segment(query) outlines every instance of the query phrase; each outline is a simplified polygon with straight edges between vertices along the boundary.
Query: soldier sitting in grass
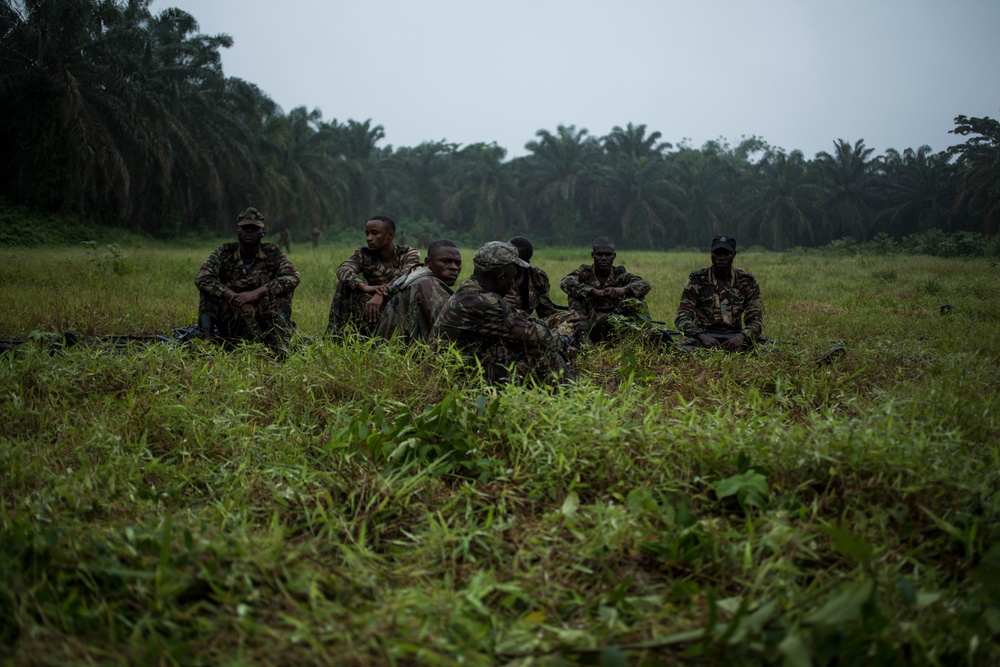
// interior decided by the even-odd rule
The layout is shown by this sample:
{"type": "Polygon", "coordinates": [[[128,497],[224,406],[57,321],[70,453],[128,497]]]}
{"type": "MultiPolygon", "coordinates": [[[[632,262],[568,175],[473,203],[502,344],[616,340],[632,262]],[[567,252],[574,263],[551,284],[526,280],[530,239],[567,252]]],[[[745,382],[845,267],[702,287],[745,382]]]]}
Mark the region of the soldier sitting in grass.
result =
{"type": "Polygon", "coordinates": [[[541,381],[567,379],[573,376],[567,361],[577,354],[569,339],[546,327],[542,322],[511,306],[502,297],[510,292],[519,268],[524,269],[528,265],[518,257],[517,249],[509,243],[494,241],[483,245],[474,255],[474,274],[460,286],[443,307],[433,327],[434,344],[440,347],[453,344],[470,363],[479,363],[489,381],[495,383],[511,380],[511,367],[517,378],[531,377],[541,381]]]}
{"type": "Polygon", "coordinates": [[[396,222],[387,216],[379,215],[368,220],[365,226],[366,245],[356,249],[350,258],[341,263],[336,272],[338,283],[331,306],[326,334],[330,336],[340,335],[349,326],[366,335],[373,333],[386,299],[389,284],[419,264],[420,260],[418,251],[407,246],[394,244],[396,222]]]}
{"type": "Polygon", "coordinates": [[[684,287],[674,324],[687,338],[679,343],[683,347],[719,348],[732,351],[749,349],[762,340],[763,324],[763,311],[758,283],[750,273],[732,267],[736,252],[736,240],[731,236],[723,235],[714,237],[711,246],[712,266],[691,273],[684,287]]]}
{"type": "Polygon", "coordinates": [[[261,243],[265,232],[264,216],[255,208],[249,207],[238,215],[236,229],[238,241],[224,244],[214,251],[196,274],[195,283],[200,292],[199,327],[209,336],[217,335],[229,341],[243,340],[263,342],[279,355],[284,354],[292,328],[291,311],[293,293],[300,281],[299,273],[274,243],[261,243]]]}
{"type": "Polygon", "coordinates": [[[616,252],[614,243],[608,237],[600,237],[594,241],[591,255],[594,263],[582,265],[561,280],[560,287],[568,296],[569,308],[579,313],[584,321],[583,331],[589,332],[589,341],[596,343],[609,339],[614,333],[613,321],[608,319],[615,314],[645,324],[650,323],[649,306],[641,299],[652,290],[650,283],[638,276],[627,271],[624,266],[614,266],[616,252]]]}
{"type": "Polygon", "coordinates": [[[386,338],[398,337],[408,344],[418,341],[429,342],[433,325],[442,308],[451,295],[461,269],[461,254],[456,244],[449,240],[441,239],[429,244],[424,265],[414,269],[390,285],[388,290],[389,300],[382,313],[376,332],[379,336],[386,338]]]}

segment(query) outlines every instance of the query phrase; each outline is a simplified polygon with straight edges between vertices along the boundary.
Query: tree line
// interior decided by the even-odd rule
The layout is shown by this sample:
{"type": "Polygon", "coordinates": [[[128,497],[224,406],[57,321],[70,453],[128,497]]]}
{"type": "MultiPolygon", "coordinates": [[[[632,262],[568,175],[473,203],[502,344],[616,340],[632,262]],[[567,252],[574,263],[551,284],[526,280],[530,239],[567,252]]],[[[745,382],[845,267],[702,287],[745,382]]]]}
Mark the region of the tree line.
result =
{"type": "Polygon", "coordinates": [[[0,0],[0,197],[41,211],[62,212],[159,236],[231,228],[234,212],[252,203],[301,238],[315,226],[334,235],[357,228],[376,211],[388,213],[414,234],[422,230],[474,243],[524,233],[540,244],[587,244],[597,235],[611,235],[623,246],[659,248],[701,246],[712,233],[735,233],[743,244],[775,249],[826,244],[848,236],[862,242],[883,233],[895,238],[926,230],[996,232],[1000,227],[1000,121],[959,115],[955,120],[956,145],[936,154],[927,146],[877,154],[861,140],[833,140],[832,149],[808,158],[800,151],[775,147],[758,137],[674,145],[643,124],[628,123],[599,138],[571,124],[537,132],[523,157],[506,160],[506,149],[494,143],[425,142],[413,147],[383,146],[384,128],[369,121],[324,119],[319,109],[295,108],[286,113],[253,83],[223,74],[220,52],[233,44],[229,35],[201,35],[195,17],[174,7],[154,14],[148,0],[0,0]]]}

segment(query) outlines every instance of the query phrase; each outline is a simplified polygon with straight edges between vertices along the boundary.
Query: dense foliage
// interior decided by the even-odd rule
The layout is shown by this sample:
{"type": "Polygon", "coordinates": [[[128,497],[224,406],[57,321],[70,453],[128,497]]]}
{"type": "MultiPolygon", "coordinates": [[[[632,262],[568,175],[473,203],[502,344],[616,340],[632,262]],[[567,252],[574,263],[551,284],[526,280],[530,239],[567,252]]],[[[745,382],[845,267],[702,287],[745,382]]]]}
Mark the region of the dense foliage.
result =
{"type": "Polygon", "coordinates": [[[38,210],[61,212],[166,237],[194,230],[228,228],[235,212],[251,202],[302,239],[317,225],[335,239],[377,210],[391,213],[412,234],[448,235],[471,244],[528,231],[539,243],[580,244],[605,233],[627,246],[660,248],[702,246],[706,237],[721,231],[738,234],[743,243],[776,249],[825,243],[848,236],[863,242],[882,232],[896,238],[924,230],[997,232],[1000,215],[1000,123],[989,118],[957,117],[954,132],[968,139],[948,151],[933,154],[927,146],[875,155],[864,141],[834,140],[833,149],[810,158],[750,136],[733,145],[721,139],[698,148],[682,143],[676,147],[644,125],[628,123],[599,138],[571,125],[539,130],[522,157],[505,161],[506,149],[490,142],[462,146],[441,141],[406,147],[381,146],[384,128],[371,122],[324,120],[319,110],[300,107],[285,112],[254,84],[224,75],[219,52],[233,43],[231,37],[200,35],[195,17],[174,8],[153,15],[148,0],[0,0],[0,154],[0,196],[38,210]]]}

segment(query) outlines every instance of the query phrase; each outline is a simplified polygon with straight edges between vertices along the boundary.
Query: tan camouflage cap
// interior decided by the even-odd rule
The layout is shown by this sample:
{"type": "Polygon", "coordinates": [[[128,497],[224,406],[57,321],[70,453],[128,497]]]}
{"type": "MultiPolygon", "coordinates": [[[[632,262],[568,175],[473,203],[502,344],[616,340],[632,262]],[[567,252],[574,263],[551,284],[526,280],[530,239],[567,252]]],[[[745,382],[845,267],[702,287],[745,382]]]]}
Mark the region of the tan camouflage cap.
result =
{"type": "Polygon", "coordinates": [[[494,269],[501,268],[510,264],[514,263],[521,267],[527,268],[529,265],[520,258],[516,247],[509,243],[498,241],[492,241],[485,244],[476,251],[473,260],[475,266],[485,269],[494,269]]]}
{"type": "Polygon", "coordinates": [[[253,207],[248,207],[239,214],[237,218],[237,224],[254,224],[259,227],[263,228],[265,226],[263,214],[257,209],[253,207]]]}

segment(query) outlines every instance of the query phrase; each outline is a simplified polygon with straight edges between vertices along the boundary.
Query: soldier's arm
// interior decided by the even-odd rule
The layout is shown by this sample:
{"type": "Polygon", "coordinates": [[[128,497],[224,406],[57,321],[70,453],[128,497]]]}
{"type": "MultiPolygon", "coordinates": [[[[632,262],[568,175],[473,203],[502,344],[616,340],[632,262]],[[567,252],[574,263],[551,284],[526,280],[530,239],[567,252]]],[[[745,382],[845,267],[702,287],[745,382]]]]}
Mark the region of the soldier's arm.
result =
{"type": "Polygon", "coordinates": [[[566,276],[560,281],[560,288],[568,295],[582,301],[586,301],[595,288],[585,281],[589,280],[590,269],[589,265],[583,265],[566,276]]]}
{"type": "Polygon", "coordinates": [[[418,249],[410,248],[401,259],[401,272],[404,273],[421,264],[419,252],[418,249]]]}
{"type": "Polygon", "coordinates": [[[196,274],[195,279],[195,283],[198,289],[207,295],[215,297],[221,297],[229,289],[222,281],[220,275],[222,264],[222,249],[218,248],[211,253],[209,257],[196,274]]]}
{"type": "Polygon", "coordinates": [[[300,284],[300,278],[299,274],[294,266],[280,250],[275,250],[275,254],[272,259],[273,267],[270,273],[272,278],[265,286],[270,294],[278,295],[291,292],[300,284]]]}
{"type": "Polygon", "coordinates": [[[703,331],[698,325],[696,318],[696,308],[698,297],[698,291],[697,286],[693,280],[689,277],[683,289],[675,320],[675,327],[689,337],[695,337],[703,331]]]}
{"type": "Polygon", "coordinates": [[[345,282],[354,287],[367,284],[361,273],[363,263],[361,253],[361,248],[357,248],[350,257],[339,265],[336,271],[336,275],[339,281],[345,282]]]}
{"type": "Polygon", "coordinates": [[[641,299],[651,291],[652,287],[649,282],[637,275],[625,271],[623,276],[621,284],[629,290],[634,298],[641,299]]]}
{"type": "Polygon", "coordinates": [[[547,274],[540,269],[533,270],[531,276],[533,278],[535,290],[538,296],[538,302],[536,308],[536,312],[539,318],[547,318],[557,310],[550,296],[550,283],[547,274]]]}
{"type": "Polygon", "coordinates": [[[551,349],[558,351],[562,345],[561,339],[541,322],[516,309],[512,308],[505,302],[501,302],[503,307],[503,320],[498,332],[501,338],[511,343],[523,345],[526,350],[530,351],[551,349]]]}
{"type": "Polygon", "coordinates": [[[745,292],[745,296],[743,318],[743,329],[741,333],[745,336],[756,339],[762,335],[763,331],[763,310],[759,286],[757,282],[753,277],[749,277],[745,292]]]}

